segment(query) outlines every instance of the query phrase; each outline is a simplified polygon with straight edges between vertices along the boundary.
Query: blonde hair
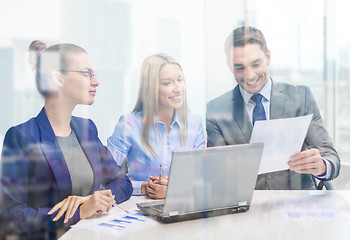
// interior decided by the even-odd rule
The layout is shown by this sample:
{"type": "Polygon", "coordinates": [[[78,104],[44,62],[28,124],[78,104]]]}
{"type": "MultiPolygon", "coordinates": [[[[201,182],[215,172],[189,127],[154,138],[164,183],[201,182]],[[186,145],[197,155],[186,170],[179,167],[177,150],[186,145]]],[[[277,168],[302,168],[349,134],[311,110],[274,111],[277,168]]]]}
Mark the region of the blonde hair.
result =
{"type": "MultiPolygon", "coordinates": [[[[141,142],[151,153],[155,157],[159,157],[151,145],[149,141],[149,131],[152,124],[158,125],[157,128],[154,128],[154,131],[159,130],[159,123],[154,123],[154,117],[158,116],[159,80],[159,74],[161,70],[165,65],[170,64],[174,64],[178,66],[182,70],[180,64],[174,59],[170,56],[166,54],[155,54],[147,57],[143,62],[141,70],[140,83],[137,102],[132,112],[139,111],[143,113],[143,125],[141,138],[141,142]]],[[[183,97],[183,103],[181,108],[177,110],[180,126],[180,133],[182,142],[182,146],[185,147],[186,143],[186,135],[188,122],[187,121],[188,114],[187,101],[187,96],[185,90],[183,97]]]]}

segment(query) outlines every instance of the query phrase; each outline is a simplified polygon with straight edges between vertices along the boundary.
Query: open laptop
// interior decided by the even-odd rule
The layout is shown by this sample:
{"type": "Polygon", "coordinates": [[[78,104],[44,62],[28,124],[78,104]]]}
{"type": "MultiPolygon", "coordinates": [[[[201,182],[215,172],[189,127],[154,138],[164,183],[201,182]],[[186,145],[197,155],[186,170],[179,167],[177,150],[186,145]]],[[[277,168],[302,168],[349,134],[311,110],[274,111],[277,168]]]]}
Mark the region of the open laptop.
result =
{"type": "Polygon", "coordinates": [[[137,207],[147,214],[162,222],[167,223],[220,215],[248,211],[250,206],[256,182],[258,171],[263,149],[263,143],[251,143],[248,144],[224,146],[200,149],[177,151],[173,152],[166,197],[164,200],[158,200],[149,202],[137,203],[137,207]]]}

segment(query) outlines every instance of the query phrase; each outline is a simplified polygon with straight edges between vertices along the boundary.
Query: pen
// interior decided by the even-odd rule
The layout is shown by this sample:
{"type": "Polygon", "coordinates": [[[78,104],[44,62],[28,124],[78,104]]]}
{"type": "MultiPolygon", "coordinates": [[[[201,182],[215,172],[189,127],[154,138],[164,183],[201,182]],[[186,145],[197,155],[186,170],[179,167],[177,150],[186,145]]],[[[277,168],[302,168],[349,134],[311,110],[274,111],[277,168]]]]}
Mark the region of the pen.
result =
{"type": "Polygon", "coordinates": [[[124,211],[124,212],[128,213],[130,212],[125,209],[119,206],[119,205],[115,203],[111,206],[116,207],[117,207],[124,211]]]}

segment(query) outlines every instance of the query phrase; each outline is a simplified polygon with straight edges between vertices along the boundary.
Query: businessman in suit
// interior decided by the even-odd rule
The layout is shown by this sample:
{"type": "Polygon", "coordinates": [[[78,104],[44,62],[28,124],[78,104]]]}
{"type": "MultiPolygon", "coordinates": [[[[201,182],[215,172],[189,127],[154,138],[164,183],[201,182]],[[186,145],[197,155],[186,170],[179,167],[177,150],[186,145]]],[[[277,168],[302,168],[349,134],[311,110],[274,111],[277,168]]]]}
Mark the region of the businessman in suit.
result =
{"type": "Polygon", "coordinates": [[[288,84],[275,82],[269,75],[267,69],[271,60],[271,54],[267,47],[263,33],[255,27],[245,26],[236,29],[227,37],[225,44],[225,51],[227,59],[227,65],[238,83],[234,89],[207,103],[206,123],[208,138],[208,147],[249,143],[255,121],[272,119],[287,118],[313,114],[312,120],[307,133],[301,152],[297,153],[290,157],[288,170],[274,172],[258,175],[256,189],[264,190],[269,189],[273,190],[284,189],[315,189],[315,182],[313,177],[324,180],[334,179],[338,176],[340,167],[340,160],[327,131],[323,125],[320,113],[314,98],[309,88],[305,86],[295,86],[288,84]]]}

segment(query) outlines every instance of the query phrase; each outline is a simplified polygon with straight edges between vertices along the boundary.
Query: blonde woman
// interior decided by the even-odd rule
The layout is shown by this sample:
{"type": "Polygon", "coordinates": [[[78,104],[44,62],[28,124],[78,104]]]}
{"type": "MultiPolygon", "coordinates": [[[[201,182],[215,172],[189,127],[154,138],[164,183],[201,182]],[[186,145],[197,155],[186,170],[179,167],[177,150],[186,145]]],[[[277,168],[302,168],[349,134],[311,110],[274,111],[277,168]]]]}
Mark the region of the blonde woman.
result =
{"type": "Polygon", "coordinates": [[[133,195],[147,195],[152,198],[165,198],[167,182],[172,153],[175,150],[198,148],[205,148],[205,140],[202,122],[200,117],[189,112],[187,107],[186,96],[186,85],[180,64],[173,58],[165,54],[156,54],[148,57],[144,60],[141,71],[140,86],[137,101],[132,113],[122,116],[115,128],[113,135],[108,138],[108,147],[120,167],[126,158],[127,174],[131,181],[133,186],[133,195]]]}

